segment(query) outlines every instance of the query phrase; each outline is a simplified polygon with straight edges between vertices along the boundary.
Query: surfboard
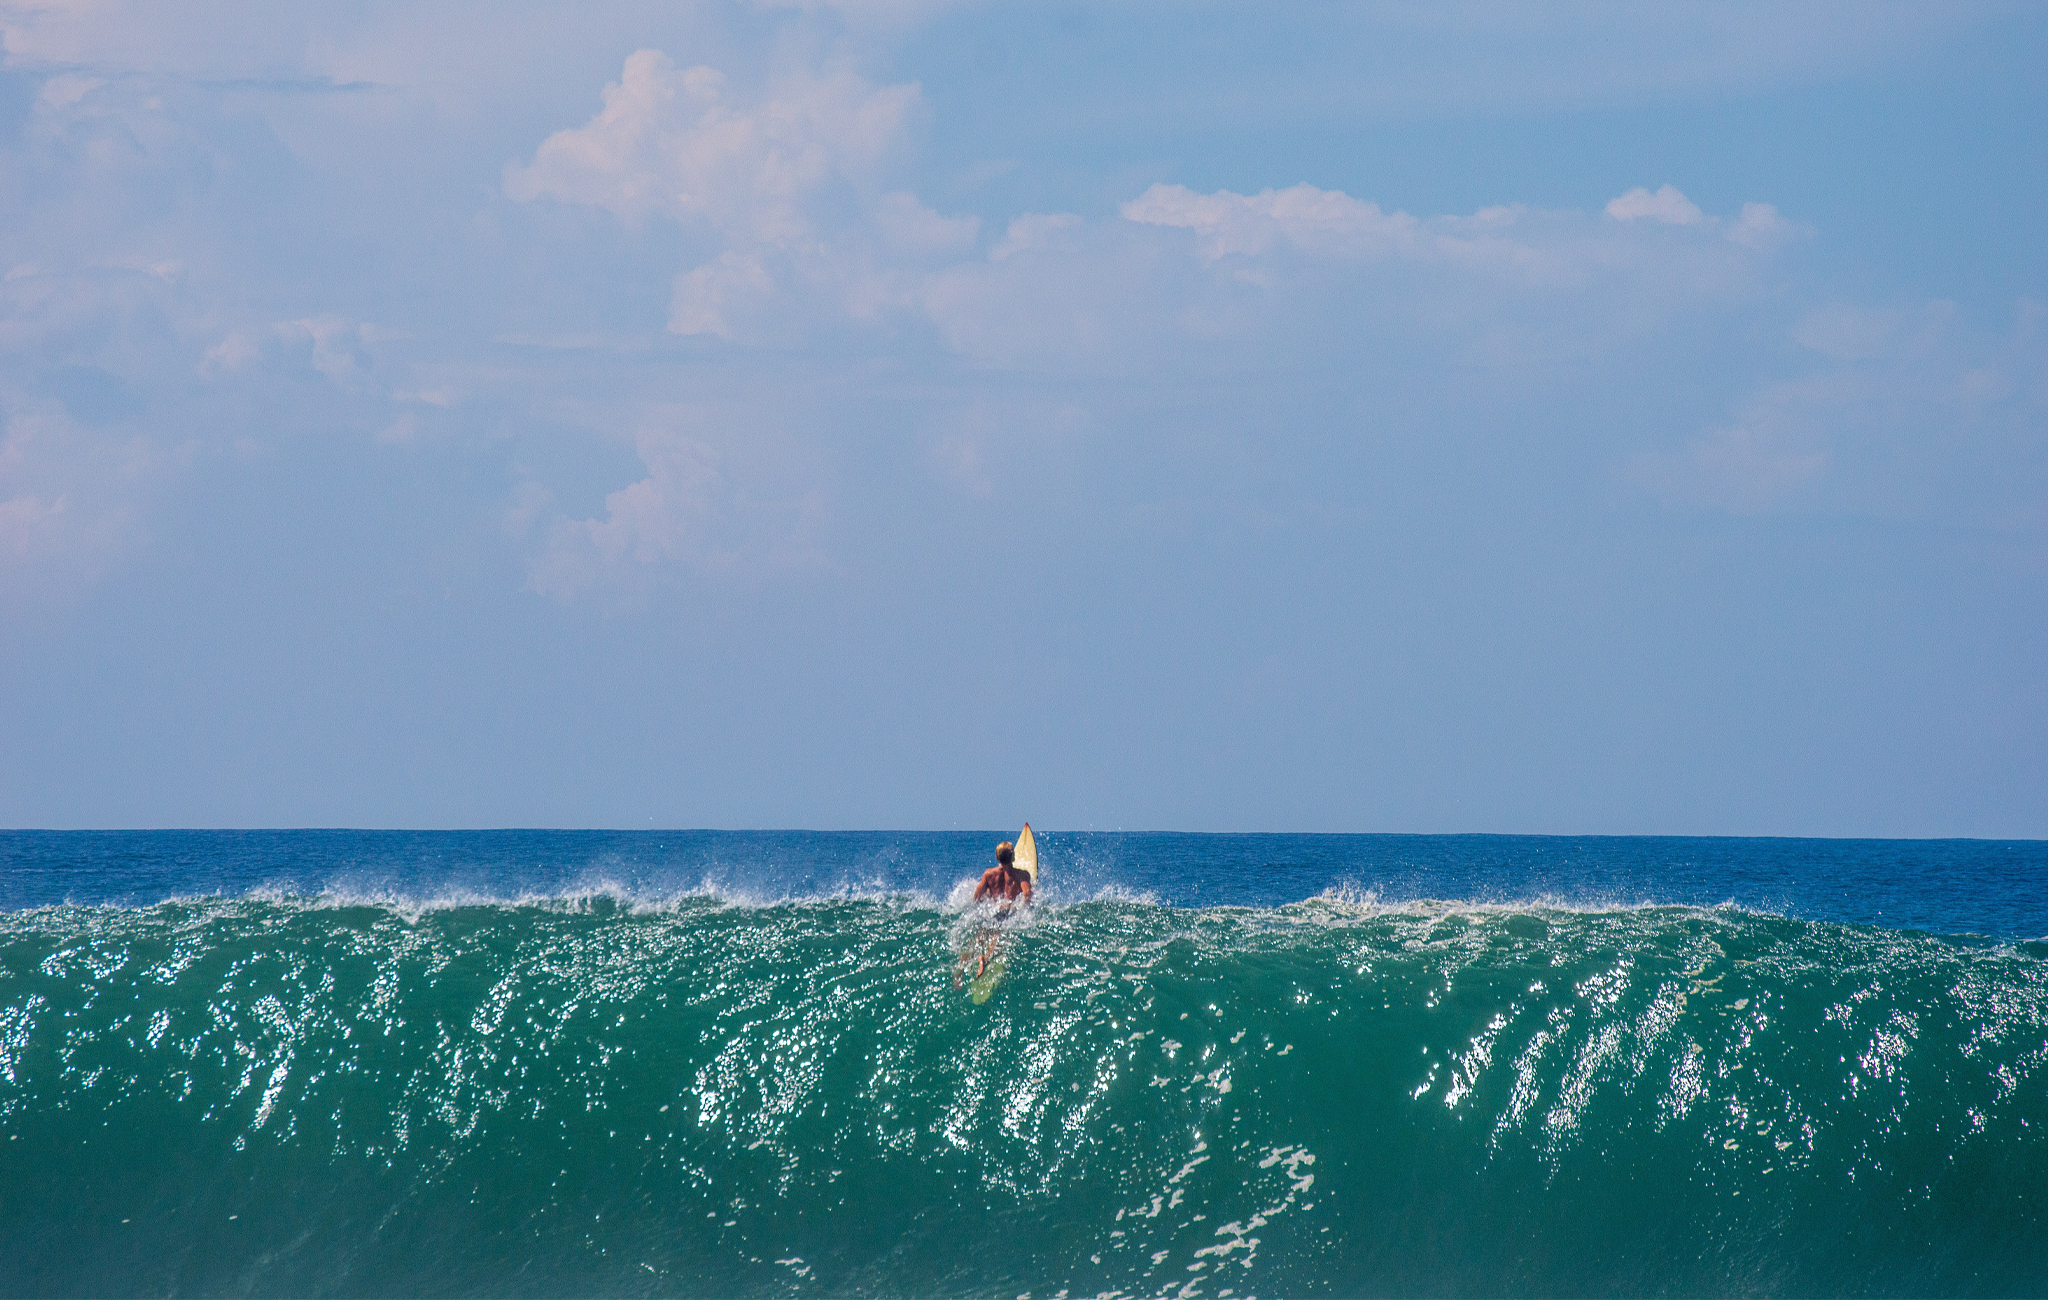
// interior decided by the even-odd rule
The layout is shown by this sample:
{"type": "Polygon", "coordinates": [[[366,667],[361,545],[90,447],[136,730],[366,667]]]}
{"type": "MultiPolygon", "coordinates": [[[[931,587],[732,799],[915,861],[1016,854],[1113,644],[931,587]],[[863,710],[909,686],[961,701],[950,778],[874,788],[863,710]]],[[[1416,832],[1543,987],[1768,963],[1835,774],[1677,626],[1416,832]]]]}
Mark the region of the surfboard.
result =
{"type": "Polygon", "coordinates": [[[971,1000],[974,1005],[984,1004],[992,995],[1001,980],[1006,968],[1002,959],[998,957],[990,961],[982,973],[971,981],[968,986],[971,1000]]]}
{"type": "MultiPolygon", "coordinates": [[[[991,958],[982,972],[968,984],[972,1004],[983,1005],[992,995],[1006,971],[1006,961],[999,945],[996,955],[991,958]]],[[[1026,822],[1014,843],[1013,865],[1030,874],[1034,898],[1038,885],[1038,867],[1034,834],[1026,822]]]]}

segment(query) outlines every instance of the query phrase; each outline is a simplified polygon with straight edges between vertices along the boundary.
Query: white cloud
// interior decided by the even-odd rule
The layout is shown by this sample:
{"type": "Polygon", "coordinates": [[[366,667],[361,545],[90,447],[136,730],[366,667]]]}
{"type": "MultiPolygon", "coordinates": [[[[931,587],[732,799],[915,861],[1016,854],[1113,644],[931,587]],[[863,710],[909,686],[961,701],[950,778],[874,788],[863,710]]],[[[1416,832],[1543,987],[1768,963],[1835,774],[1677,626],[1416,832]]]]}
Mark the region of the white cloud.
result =
{"type": "Polygon", "coordinates": [[[1161,335],[1225,336],[1260,313],[1256,303],[1187,302],[1210,293],[1189,279],[1204,265],[1277,296],[1318,287],[1286,268],[1296,258],[1408,265],[1445,278],[1417,311],[1471,316],[1446,285],[1473,274],[1540,291],[1608,284],[1621,295],[1613,328],[1699,300],[1749,293],[1758,262],[1788,227],[1768,205],[1749,205],[1738,220],[1709,217],[1675,188],[1630,191],[1607,206],[1610,221],[1511,206],[1427,219],[1306,183],[1249,194],[1157,183],[1120,208],[1121,223],[1090,223],[1072,214],[1021,215],[982,260],[972,256],[981,232],[974,217],[946,217],[907,191],[880,189],[885,160],[905,142],[920,100],[915,85],[878,88],[845,71],[787,79],[762,96],[735,96],[722,72],[703,66],[680,69],[661,51],[641,50],[629,57],[596,118],[547,137],[528,162],[505,169],[509,196],[596,206],[628,220],[667,219],[714,241],[708,257],[674,275],[668,323],[671,332],[787,346],[829,321],[930,318],[950,347],[988,362],[1038,353],[1030,338],[1062,334],[1061,354],[1089,353],[1091,370],[1161,335]],[[1131,230],[1189,231],[1200,264],[1177,264],[1172,240],[1130,238],[1131,230]],[[1033,263],[1029,276],[995,272],[1021,258],[1033,263]]]}
{"type": "MultiPolygon", "coordinates": [[[[542,595],[568,599],[588,590],[630,591],[673,570],[734,576],[820,564],[824,559],[809,540],[818,500],[794,487],[804,476],[800,467],[762,462],[763,442],[778,442],[755,431],[725,445],[672,427],[693,417],[671,413],[658,416],[633,439],[647,476],[605,496],[603,517],[579,519],[556,514],[544,527],[541,547],[528,567],[528,586],[542,595]]],[[[550,513],[552,498],[528,485],[516,492],[506,519],[516,531],[540,522],[550,513]]]]}
{"type": "Polygon", "coordinates": [[[1819,477],[1828,465],[1829,456],[1813,444],[1817,441],[1807,422],[1798,418],[1801,409],[1819,395],[1810,384],[1804,393],[1795,386],[1782,386],[1762,396],[1742,423],[1710,431],[1679,453],[1640,457],[1632,477],[1652,492],[1673,504],[1709,506],[1746,514],[1782,503],[1791,493],[1819,477]]]}
{"type": "Polygon", "coordinates": [[[673,280],[669,326],[673,332],[750,340],[789,338],[824,318],[869,317],[915,298],[897,271],[965,253],[978,238],[978,218],[943,216],[906,192],[880,190],[887,163],[906,143],[922,102],[916,85],[876,87],[843,69],[788,78],[757,100],[734,97],[723,73],[708,67],[678,68],[660,51],[642,50],[628,58],[620,80],[604,89],[604,110],[583,126],[558,132],[540,144],[531,163],[506,168],[505,191],[522,202],[545,198],[606,209],[631,222],[661,217],[714,240],[721,251],[673,280]]]}
{"type": "MultiPolygon", "coordinates": [[[[515,200],[596,207],[629,222],[673,222],[688,234],[688,256],[628,272],[667,284],[670,332],[789,346],[851,319],[909,354],[925,339],[982,367],[1027,369],[1059,382],[1108,373],[1201,374],[1221,363],[1249,372],[1315,364],[1339,373],[1354,360],[1405,348],[1436,366],[1514,367],[1582,360],[1765,298],[1772,250],[1797,229],[1767,204],[1745,204],[1737,216],[1708,214],[1673,185],[1634,189],[1591,211],[1547,211],[1512,204],[1467,214],[1417,215],[1308,183],[1250,193],[1153,184],[1107,219],[1027,212],[987,243],[977,218],[946,215],[908,189],[893,164],[914,140],[923,102],[916,84],[877,85],[837,65],[753,83],[642,48],[619,66],[595,116],[566,110],[523,137],[533,152],[501,170],[504,192],[515,200]]],[[[616,492],[594,519],[555,518],[534,584],[559,594],[607,573],[672,565],[715,568],[719,555],[775,546],[740,540],[739,513],[787,511],[773,473],[735,474],[732,444],[645,434],[646,476],[616,492]]],[[[231,293],[263,294],[246,283],[178,319],[186,338],[180,378],[198,370],[226,393],[269,359],[341,387],[364,435],[400,441],[436,434],[448,422],[390,403],[436,400],[373,326],[323,308],[343,295],[249,305],[231,293]]],[[[1813,411],[1852,400],[1787,391],[1690,427],[1714,429],[1664,465],[1667,496],[1753,508],[1795,500],[1855,465],[1832,433],[1809,436],[1813,411]]],[[[116,106],[149,126],[135,81],[67,71],[45,82],[39,116],[62,126],[116,106]]],[[[39,484],[13,494],[20,521],[79,516],[94,496],[76,486],[39,484]]],[[[991,483],[984,443],[966,435],[941,441],[940,459],[971,484],[991,483]]],[[[1978,363],[1951,376],[1956,389],[1986,401],[2014,389],[2012,367],[1978,363]]],[[[233,258],[201,247],[159,287],[184,294],[233,258]]],[[[1814,319],[1800,336],[1838,360],[1865,357],[1841,326],[1814,319]]],[[[176,260],[133,239],[102,254],[152,268],[176,260]]],[[[562,324],[563,332],[618,340],[622,316],[562,324]]],[[[7,248],[26,268],[49,261],[42,247],[7,248]]],[[[658,342],[626,340],[647,355],[658,342]]]]}
{"type": "Polygon", "coordinates": [[[677,276],[673,288],[669,330],[680,335],[707,334],[732,337],[735,331],[727,315],[758,304],[773,294],[773,284],[758,256],[728,250],[717,259],[677,276]]]}
{"type": "MultiPolygon", "coordinates": [[[[203,377],[217,380],[251,369],[267,355],[298,353],[314,371],[345,390],[360,393],[382,393],[375,380],[378,346],[401,337],[397,332],[330,312],[262,325],[229,328],[214,344],[205,348],[196,371],[203,377]]],[[[447,405],[448,395],[432,396],[421,390],[402,390],[387,394],[394,399],[447,405]]]]}
{"type": "Polygon", "coordinates": [[[1261,254],[1281,238],[1313,251],[1361,255],[1418,250],[1419,221],[1403,212],[1386,214],[1377,204],[1302,183],[1282,191],[1267,190],[1249,197],[1226,190],[1201,195],[1178,185],[1156,184],[1136,199],[1121,206],[1121,216],[1136,223],[1191,229],[1200,236],[1204,255],[1212,261],[1231,254],[1261,254]]]}
{"type": "Polygon", "coordinates": [[[979,234],[979,218],[972,216],[949,218],[926,206],[909,192],[895,192],[883,195],[875,206],[874,219],[891,252],[908,257],[957,255],[972,251],[979,234]]]}
{"type": "Polygon", "coordinates": [[[1630,476],[1669,503],[1744,512],[1797,509],[1938,522],[1973,529],[2040,529],[2048,519],[2038,488],[2048,474],[2048,311],[2024,302],[2010,330],[2001,334],[1973,328],[1950,303],[1934,302],[1915,310],[1861,310],[1839,305],[1811,313],[1792,330],[1794,339],[1827,359],[1811,375],[1767,384],[1744,402],[1734,423],[1712,429],[1680,450],[1640,457],[1630,476]]]}
{"type": "Polygon", "coordinates": [[[1608,216],[1623,221],[1648,219],[1667,224],[1694,225],[1705,220],[1703,212],[1680,191],[1666,182],[1655,194],[1640,186],[1608,202],[1605,209],[1608,216]]]}
{"type": "Polygon", "coordinates": [[[68,499],[62,495],[50,500],[37,496],[25,494],[0,501],[0,564],[25,566],[32,553],[40,549],[55,532],[66,512],[68,499]]]}
{"type": "Polygon", "coordinates": [[[1756,249],[1767,249],[1788,238],[1809,233],[1808,228],[1789,222],[1782,217],[1775,206],[1767,203],[1745,202],[1741,209],[1739,219],[1726,227],[1726,237],[1733,242],[1756,249]]]}
{"type": "Polygon", "coordinates": [[[1717,266],[1734,266],[1701,242],[1647,242],[1624,235],[1628,224],[1646,216],[1656,224],[1724,235],[1754,251],[1764,251],[1787,226],[1770,205],[1748,204],[1738,222],[1709,217],[1669,184],[1654,195],[1639,188],[1612,201],[1605,210],[1621,227],[1609,231],[1575,213],[1542,211],[1516,205],[1487,208],[1467,216],[1451,215],[1422,218],[1305,183],[1246,196],[1225,190],[1203,195],[1177,185],[1156,184],[1120,210],[1129,222],[1193,230],[1206,260],[1262,255],[1281,245],[1322,257],[1446,263],[1505,273],[1533,282],[1573,283],[1599,271],[1654,264],[1672,267],[1705,251],[1717,266]]]}
{"type": "Polygon", "coordinates": [[[834,182],[867,178],[901,141],[920,102],[915,84],[877,88],[844,70],[787,84],[752,107],[731,103],[723,73],[705,66],[680,69],[660,50],[640,50],[627,58],[620,80],[604,88],[604,109],[584,126],[556,132],[540,145],[530,164],[507,166],[506,193],[524,202],[543,197],[600,207],[633,221],[654,215],[707,224],[731,242],[789,248],[815,236],[816,220],[809,204],[834,182]]]}
{"type": "Polygon", "coordinates": [[[1757,298],[1769,265],[1769,241],[1736,242],[1730,230],[1767,227],[1776,213],[1764,208],[1737,222],[1705,215],[1685,224],[1609,220],[1596,215],[1503,205],[1466,215],[1420,217],[1306,183],[1247,195],[1157,183],[1119,209],[1121,221],[1089,222],[1071,214],[1020,216],[984,260],[964,261],[920,278],[915,295],[949,347],[987,364],[1100,370],[1133,365],[1208,366],[1184,345],[1206,341],[1242,348],[1232,365],[1276,349],[1283,355],[1391,331],[1390,339],[1436,336],[1476,361],[1515,365],[1590,353],[1638,337],[1675,317],[1718,313],[1757,298]]]}
{"type": "Polygon", "coordinates": [[[943,346],[982,365],[1078,375],[1123,370],[1157,361],[1162,347],[1171,349],[1178,312],[1190,292],[1199,290],[1200,267],[1193,259],[1171,252],[1162,259],[1131,232],[1065,215],[1018,218],[986,260],[964,261],[921,277],[916,287],[916,305],[936,327],[943,346]]]}
{"type": "Polygon", "coordinates": [[[412,443],[420,429],[420,422],[416,411],[403,411],[390,424],[376,433],[376,441],[381,445],[406,445],[412,443]]]}
{"type": "Polygon", "coordinates": [[[1052,243],[1059,232],[1077,231],[1085,225],[1084,219],[1077,214],[1025,214],[1012,221],[1008,227],[1005,236],[990,252],[990,261],[1000,262],[1019,252],[1041,249],[1052,243]]]}
{"type": "Polygon", "coordinates": [[[342,387],[356,387],[362,383],[370,363],[365,346],[377,338],[375,327],[329,314],[276,323],[273,327],[278,337],[289,342],[309,342],[311,346],[311,363],[318,372],[342,387]]]}
{"type": "Polygon", "coordinates": [[[54,405],[0,395],[0,411],[6,422],[0,437],[0,597],[62,599],[90,584],[136,538],[135,498],[140,480],[151,470],[149,448],[141,439],[105,437],[69,418],[54,405]]]}
{"type": "Polygon", "coordinates": [[[10,0],[0,4],[0,35],[10,64],[78,64],[147,71],[174,71],[190,75],[234,75],[262,65],[276,66],[303,57],[308,17],[289,6],[250,6],[213,0],[189,0],[179,6],[176,21],[165,21],[161,7],[141,0],[10,0]]]}
{"type": "Polygon", "coordinates": [[[243,370],[259,359],[262,353],[262,342],[255,332],[245,329],[230,330],[217,344],[208,348],[203,355],[199,369],[201,374],[209,377],[243,370]]]}
{"type": "Polygon", "coordinates": [[[37,106],[47,111],[63,110],[77,104],[93,91],[107,85],[104,78],[65,74],[48,78],[38,95],[37,106]]]}
{"type": "MultiPolygon", "coordinates": [[[[146,540],[159,510],[176,509],[175,492],[192,465],[247,440],[231,413],[243,404],[234,388],[265,360],[295,353],[298,364],[275,367],[270,377],[324,389],[332,382],[366,406],[358,412],[364,434],[392,425],[393,416],[375,381],[373,352],[391,332],[330,314],[222,330],[223,308],[186,277],[178,259],[133,251],[156,242],[143,237],[111,250],[89,238],[68,257],[18,261],[0,282],[0,562],[0,590],[60,600],[83,589],[146,540]]],[[[264,439],[335,418],[336,402],[305,404],[257,420],[264,439]]],[[[34,238],[18,229],[0,236],[9,243],[34,238]]]]}
{"type": "Polygon", "coordinates": [[[167,344],[177,346],[177,301],[173,287],[147,272],[95,267],[62,269],[22,262],[0,282],[0,592],[62,599],[89,584],[140,536],[139,518],[167,459],[150,421],[152,364],[167,344]]]}
{"type": "Polygon", "coordinates": [[[1667,183],[1653,193],[1640,186],[1610,201],[1604,209],[1608,216],[1622,222],[1649,221],[1663,225],[1704,227],[1720,231],[1729,241],[1751,249],[1766,250],[1794,235],[1805,231],[1784,219],[1773,204],[1744,202],[1737,218],[1731,221],[1710,217],[1680,191],[1667,183]]]}

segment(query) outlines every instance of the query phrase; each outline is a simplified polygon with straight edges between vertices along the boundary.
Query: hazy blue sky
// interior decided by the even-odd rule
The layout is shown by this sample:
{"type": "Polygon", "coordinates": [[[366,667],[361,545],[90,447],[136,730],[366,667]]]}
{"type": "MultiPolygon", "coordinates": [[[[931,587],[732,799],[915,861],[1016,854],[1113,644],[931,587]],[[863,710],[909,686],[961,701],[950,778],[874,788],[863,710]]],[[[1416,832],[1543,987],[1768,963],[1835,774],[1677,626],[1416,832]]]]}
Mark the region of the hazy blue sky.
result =
{"type": "Polygon", "coordinates": [[[2048,9],[2036,3],[1166,3],[164,4],[0,2],[0,825],[515,825],[1126,828],[2048,836],[2048,9]]]}

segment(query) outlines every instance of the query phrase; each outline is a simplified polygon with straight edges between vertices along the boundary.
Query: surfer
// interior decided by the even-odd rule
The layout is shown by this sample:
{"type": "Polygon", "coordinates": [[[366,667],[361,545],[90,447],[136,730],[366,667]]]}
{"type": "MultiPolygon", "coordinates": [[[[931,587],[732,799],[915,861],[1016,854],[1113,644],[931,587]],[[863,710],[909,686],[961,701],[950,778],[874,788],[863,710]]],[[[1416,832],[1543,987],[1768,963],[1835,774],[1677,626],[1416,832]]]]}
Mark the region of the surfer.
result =
{"type": "Polygon", "coordinates": [[[997,865],[985,872],[977,886],[974,895],[975,902],[993,899],[999,902],[998,917],[1007,915],[1013,903],[1020,898],[1026,905],[1032,900],[1033,882],[1029,873],[1014,866],[1014,844],[1005,840],[996,847],[997,865]]]}
{"type": "MultiPolygon", "coordinates": [[[[1006,918],[1017,903],[1030,904],[1033,892],[1033,879],[1030,873],[1015,866],[1015,846],[1006,840],[998,845],[996,851],[997,865],[986,871],[976,886],[973,902],[995,901],[997,905],[996,917],[998,921],[1006,918]]],[[[982,978],[1000,943],[1002,931],[992,926],[983,929],[978,937],[981,949],[976,965],[976,979],[982,978]]],[[[956,969],[954,982],[959,983],[960,974],[956,969]]],[[[967,956],[963,952],[962,967],[967,956]]]]}

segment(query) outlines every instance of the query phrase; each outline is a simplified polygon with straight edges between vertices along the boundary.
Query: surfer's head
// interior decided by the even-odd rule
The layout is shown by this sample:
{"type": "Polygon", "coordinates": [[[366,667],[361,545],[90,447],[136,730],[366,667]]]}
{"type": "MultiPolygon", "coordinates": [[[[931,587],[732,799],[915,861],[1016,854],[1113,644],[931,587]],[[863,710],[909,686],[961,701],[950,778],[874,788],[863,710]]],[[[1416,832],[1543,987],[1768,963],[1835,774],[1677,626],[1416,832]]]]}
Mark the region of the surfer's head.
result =
{"type": "Polygon", "coordinates": [[[1014,861],[1014,846],[1012,842],[1004,841],[997,846],[995,855],[999,864],[1005,867],[1011,866],[1014,861]]]}

